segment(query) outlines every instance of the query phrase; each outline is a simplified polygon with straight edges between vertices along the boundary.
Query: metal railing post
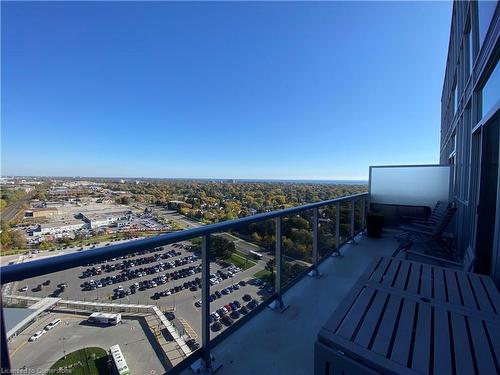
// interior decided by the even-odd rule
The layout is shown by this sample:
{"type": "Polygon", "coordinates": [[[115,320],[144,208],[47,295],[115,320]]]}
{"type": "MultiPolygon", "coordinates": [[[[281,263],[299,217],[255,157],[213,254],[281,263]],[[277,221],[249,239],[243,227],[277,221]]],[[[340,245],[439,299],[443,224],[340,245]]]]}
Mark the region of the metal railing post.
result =
{"type": "Polygon", "coordinates": [[[313,236],[312,240],[313,242],[312,247],[313,269],[310,275],[314,277],[320,277],[318,266],[319,260],[319,241],[318,237],[319,223],[319,209],[314,207],[313,212],[313,220],[312,224],[313,236]]]}
{"type": "Polygon", "coordinates": [[[336,248],[332,255],[335,256],[339,256],[341,255],[340,250],[340,202],[336,202],[335,205],[335,234],[336,248]]]}
{"type": "Polygon", "coordinates": [[[355,223],[355,204],[356,202],[353,198],[351,201],[350,224],[350,240],[352,244],[356,244],[355,237],[355,227],[354,229],[355,223]]]}
{"type": "Polygon", "coordinates": [[[209,234],[202,237],[201,257],[202,271],[202,304],[201,308],[202,316],[202,349],[203,353],[202,357],[205,368],[210,370],[212,366],[211,362],[210,347],[210,335],[209,318],[210,310],[209,291],[210,283],[209,285],[210,269],[210,234],[209,234]]]}
{"type": "Polygon", "coordinates": [[[361,214],[361,227],[363,234],[366,226],[366,200],[363,196],[363,198],[361,198],[362,205],[361,214]]]}
{"type": "Polygon", "coordinates": [[[276,294],[275,308],[278,310],[284,310],[284,305],[282,297],[281,289],[282,267],[283,263],[282,258],[282,217],[276,217],[276,228],[275,232],[276,238],[275,248],[276,246],[275,257],[275,266],[276,270],[275,285],[275,296],[276,294]]]}
{"type": "MultiPolygon", "coordinates": [[[[1,350],[1,374],[11,374],[11,367],[9,351],[7,340],[5,322],[4,316],[3,303],[0,307],[0,322],[1,346],[0,344],[1,350]]],[[[2,298],[0,295],[0,303],[2,302],[2,298]]]]}

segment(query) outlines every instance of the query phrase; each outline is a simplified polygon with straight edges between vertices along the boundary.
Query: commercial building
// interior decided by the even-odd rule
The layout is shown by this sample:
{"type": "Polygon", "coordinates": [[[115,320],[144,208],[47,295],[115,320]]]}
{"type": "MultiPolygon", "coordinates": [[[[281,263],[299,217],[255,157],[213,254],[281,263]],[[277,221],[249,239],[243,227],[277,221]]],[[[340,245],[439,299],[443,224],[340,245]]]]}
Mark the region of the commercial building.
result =
{"type": "Polygon", "coordinates": [[[455,1],[453,9],[446,70],[442,94],[441,139],[440,163],[454,165],[453,192],[457,209],[454,225],[455,241],[459,254],[463,254],[467,248],[473,249],[477,257],[476,271],[485,274],[491,274],[500,286],[500,237],[499,143],[500,73],[499,62],[500,50],[499,38],[500,30],[499,7],[497,1],[455,1]]]}
{"type": "Polygon", "coordinates": [[[34,233],[34,235],[45,235],[49,234],[53,235],[57,234],[61,234],[65,232],[69,232],[81,229],[88,227],[87,223],[81,220],[66,220],[68,221],[63,221],[46,224],[40,224],[38,228],[34,233]]]}
{"type": "Polygon", "coordinates": [[[46,207],[44,208],[33,208],[30,210],[25,211],[25,216],[28,217],[39,218],[52,216],[58,214],[58,209],[54,207],[46,207]]]}
{"type": "Polygon", "coordinates": [[[132,212],[129,210],[125,210],[121,211],[102,212],[90,213],[82,213],[81,215],[84,221],[88,223],[90,228],[92,229],[109,226],[123,220],[128,220],[132,212]]]}

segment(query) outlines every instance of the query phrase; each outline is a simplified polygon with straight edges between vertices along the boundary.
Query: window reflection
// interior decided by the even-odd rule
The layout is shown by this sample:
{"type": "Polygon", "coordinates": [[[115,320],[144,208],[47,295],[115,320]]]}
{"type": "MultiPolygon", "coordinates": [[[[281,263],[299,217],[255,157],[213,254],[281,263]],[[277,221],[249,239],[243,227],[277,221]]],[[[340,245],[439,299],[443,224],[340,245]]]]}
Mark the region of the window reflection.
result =
{"type": "Polygon", "coordinates": [[[488,79],[482,90],[482,106],[481,115],[483,116],[487,114],[497,103],[500,97],[500,70],[498,66],[498,60],[495,68],[488,79]]]}
{"type": "Polygon", "coordinates": [[[488,30],[495,11],[497,5],[497,1],[485,0],[481,0],[483,1],[478,1],[478,9],[479,31],[479,35],[480,45],[482,45],[486,36],[488,30]]]}

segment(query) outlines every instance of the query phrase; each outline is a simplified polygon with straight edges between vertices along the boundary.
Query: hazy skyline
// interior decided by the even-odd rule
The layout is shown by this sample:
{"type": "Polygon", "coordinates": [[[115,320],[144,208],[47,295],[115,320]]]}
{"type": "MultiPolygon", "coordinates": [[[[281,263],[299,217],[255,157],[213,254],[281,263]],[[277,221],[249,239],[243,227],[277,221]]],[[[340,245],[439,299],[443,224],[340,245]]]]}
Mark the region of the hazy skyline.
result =
{"type": "Polygon", "coordinates": [[[440,102],[451,17],[451,2],[234,3],[84,2],[2,2],[2,175],[35,175],[121,177],[292,179],[367,179],[369,165],[437,163],[439,154],[440,102]]]}

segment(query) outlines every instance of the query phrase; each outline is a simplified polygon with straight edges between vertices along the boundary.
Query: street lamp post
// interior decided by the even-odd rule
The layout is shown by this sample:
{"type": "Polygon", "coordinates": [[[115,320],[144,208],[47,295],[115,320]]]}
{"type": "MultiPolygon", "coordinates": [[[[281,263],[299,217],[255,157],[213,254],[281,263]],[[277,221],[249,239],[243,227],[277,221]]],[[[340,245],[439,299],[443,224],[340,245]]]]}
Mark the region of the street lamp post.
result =
{"type": "Polygon", "coordinates": [[[63,337],[61,338],[60,339],[62,343],[63,353],[63,358],[66,359],[65,343],[66,338],[65,337],[63,337]]]}

